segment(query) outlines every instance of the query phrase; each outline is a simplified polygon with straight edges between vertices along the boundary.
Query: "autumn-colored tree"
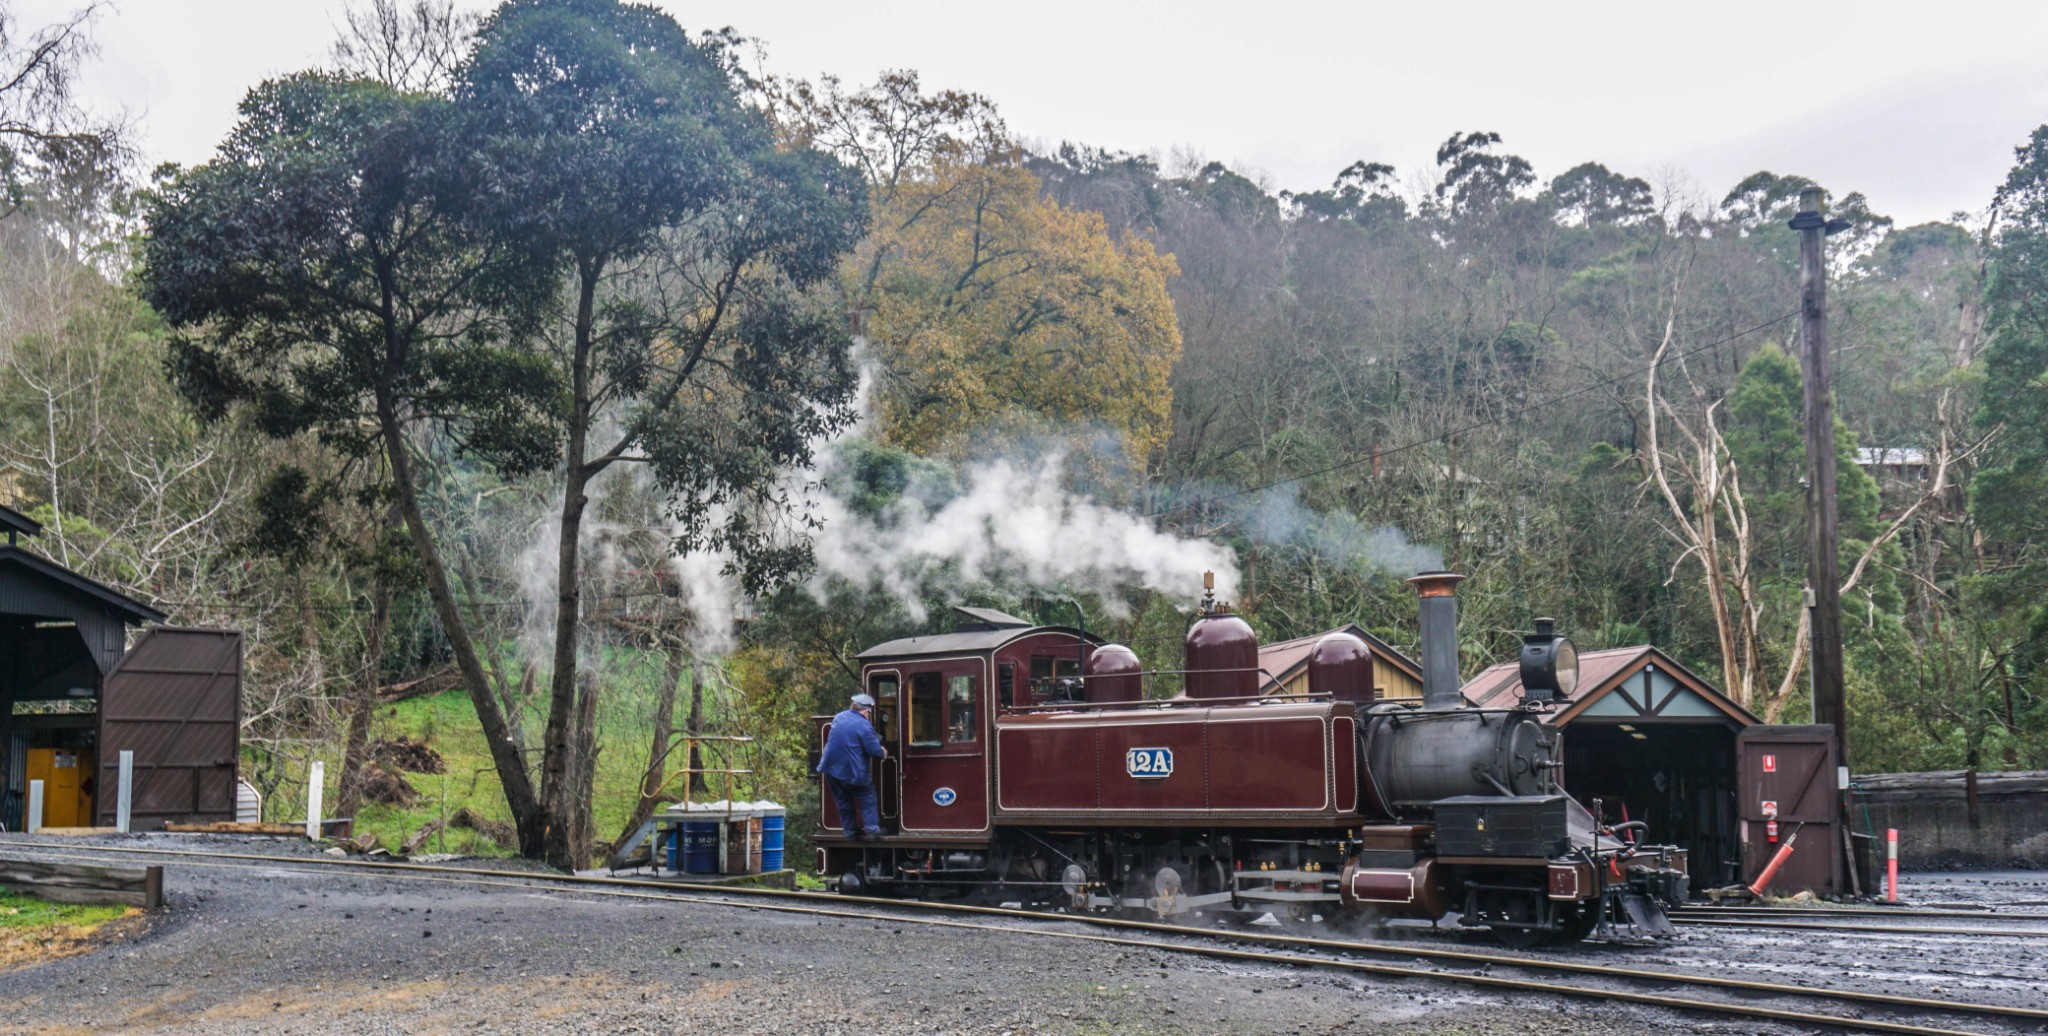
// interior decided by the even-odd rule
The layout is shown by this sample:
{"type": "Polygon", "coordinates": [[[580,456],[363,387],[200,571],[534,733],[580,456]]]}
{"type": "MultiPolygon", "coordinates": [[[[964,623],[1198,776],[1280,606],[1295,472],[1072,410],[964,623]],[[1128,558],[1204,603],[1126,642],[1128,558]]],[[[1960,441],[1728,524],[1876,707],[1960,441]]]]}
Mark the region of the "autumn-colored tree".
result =
{"type": "Polygon", "coordinates": [[[942,164],[926,177],[899,186],[875,219],[876,230],[853,261],[856,272],[879,260],[863,326],[884,372],[880,399],[887,438],[923,453],[991,424],[1030,429],[1101,422],[1121,436],[1127,456],[1141,463],[1159,454],[1170,430],[1171,374],[1182,347],[1166,283],[1178,268],[1139,238],[1111,239],[1100,214],[1068,209],[1042,196],[1035,175],[1007,161],[942,164]]]}
{"type": "Polygon", "coordinates": [[[1067,436],[1086,426],[1110,428],[1129,459],[1147,467],[1161,454],[1171,429],[1172,375],[1182,344],[1166,283],[1179,271],[1174,260],[1131,232],[1112,236],[1102,215],[1052,200],[986,97],[958,91],[925,91],[915,72],[897,71],[855,91],[828,77],[818,83],[770,82],[782,133],[791,143],[824,148],[865,173],[874,209],[871,233],[844,268],[845,305],[858,316],[880,374],[879,397],[886,440],[919,453],[960,448],[988,429],[1067,436]]]}

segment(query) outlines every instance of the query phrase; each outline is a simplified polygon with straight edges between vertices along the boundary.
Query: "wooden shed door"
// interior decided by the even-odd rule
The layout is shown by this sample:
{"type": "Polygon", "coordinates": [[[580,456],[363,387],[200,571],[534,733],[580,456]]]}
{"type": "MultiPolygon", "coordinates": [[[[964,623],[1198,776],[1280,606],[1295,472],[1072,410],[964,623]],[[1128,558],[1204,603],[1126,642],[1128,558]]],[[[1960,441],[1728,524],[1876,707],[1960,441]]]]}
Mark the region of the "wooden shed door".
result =
{"type": "Polygon", "coordinates": [[[1831,730],[1825,726],[1757,726],[1747,728],[1738,734],[1739,778],[1738,802],[1741,818],[1743,882],[1753,882],[1788,838],[1797,837],[1794,852],[1772,883],[1772,891],[1781,895],[1808,889],[1818,894],[1837,891],[1842,887],[1840,834],[1836,829],[1838,812],[1837,767],[1831,730]],[[1769,822],[1774,818],[1778,825],[1778,842],[1769,840],[1769,822]]]}
{"type": "Polygon", "coordinates": [[[155,830],[168,821],[233,821],[235,817],[243,639],[238,630],[159,627],[147,630],[102,683],[96,812],[101,826],[115,824],[120,752],[134,752],[130,830],[155,830]]]}

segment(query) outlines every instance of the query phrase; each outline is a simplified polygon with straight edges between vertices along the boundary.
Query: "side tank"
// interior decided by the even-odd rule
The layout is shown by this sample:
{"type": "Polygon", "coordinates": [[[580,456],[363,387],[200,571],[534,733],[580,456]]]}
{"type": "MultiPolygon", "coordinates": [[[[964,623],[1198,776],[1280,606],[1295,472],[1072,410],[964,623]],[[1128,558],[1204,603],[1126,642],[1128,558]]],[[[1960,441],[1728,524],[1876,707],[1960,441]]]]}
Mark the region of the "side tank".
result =
{"type": "Polygon", "coordinates": [[[1398,819],[1422,811],[1436,800],[1465,795],[1548,795],[1560,793],[1554,775],[1559,765],[1555,733],[1521,711],[1468,709],[1434,712],[1397,704],[1384,704],[1361,710],[1360,747],[1365,810],[1383,820],[1398,819]]]}

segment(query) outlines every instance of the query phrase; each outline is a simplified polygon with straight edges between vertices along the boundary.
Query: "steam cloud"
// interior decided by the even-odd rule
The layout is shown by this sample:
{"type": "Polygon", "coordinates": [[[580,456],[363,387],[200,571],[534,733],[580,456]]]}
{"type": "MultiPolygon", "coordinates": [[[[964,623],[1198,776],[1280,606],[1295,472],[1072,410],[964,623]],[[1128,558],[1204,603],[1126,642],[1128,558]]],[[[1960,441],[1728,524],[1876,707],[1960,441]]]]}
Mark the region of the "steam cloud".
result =
{"type": "Polygon", "coordinates": [[[1234,600],[1238,575],[1234,558],[1225,546],[1158,530],[1149,520],[1108,506],[1063,488],[1063,453],[1050,451],[1034,457],[996,459],[968,466],[961,474],[962,492],[934,507],[907,495],[874,518],[856,514],[837,498],[827,497],[824,528],[815,540],[819,577],[880,586],[922,617],[918,590],[924,577],[950,565],[963,582],[1012,576],[1034,586],[1055,586],[1096,594],[1112,611],[1123,606],[1122,589],[1137,585],[1189,605],[1199,597],[1201,572],[1215,571],[1219,598],[1234,600]]]}
{"type": "MultiPolygon", "coordinates": [[[[1162,594],[1185,608],[1201,596],[1201,572],[1214,571],[1218,600],[1236,601],[1240,576],[1233,552],[1223,544],[1159,530],[1150,519],[1112,507],[1065,485],[1065,452],[1053,446],[968,463],[953,474],[943,492],[916,486],[878,513],[864,514],[831,488],[852,481],[834,478],[851,462],[848,444],[868,431],[872,377],[864,375],[859,391],[862,419],[834,440],[817,444],[815,468],[789,474],[791,490],[805,494],[822,526],[811,533],[817,565],[808,586],[822,601],[835,581],[886,591],[918,619],[925,618],[925,585],[941,575],[960,585],[999,579],[1093,595],[1117,618],[1129,614],[1123,592],[1136,586],[1162,594]]],[[[1369,566],[1399,575],[1443,567],[1440,551],[1412,543],[1394,527],[1369,528],[1348,514],[1322,514],[1304,505],[1290,485],[1234,499],[1228,509],[1234,524],[1257,543],[1291,545],[1342,565],[1369,566]]],[[[696,620],[693,639],[698,652],[713,656],[730,650],[740,591],[720,554],[698,552],[672,561],[696,620]]]]}
{"type": "Polygon", "coordinates": [[[1297,484],[1270,487],[1257,494],[1225,499],[1235,523],[1252,541],[1265,545],[1285,545],[1304,550],[1336,565],[1372,569],[1403,577],[1444,567],[1441,550],[1413,542],[1395,526],[1369,527],[1347,512],[1317,512],[1301,502],[1297,484]]]}

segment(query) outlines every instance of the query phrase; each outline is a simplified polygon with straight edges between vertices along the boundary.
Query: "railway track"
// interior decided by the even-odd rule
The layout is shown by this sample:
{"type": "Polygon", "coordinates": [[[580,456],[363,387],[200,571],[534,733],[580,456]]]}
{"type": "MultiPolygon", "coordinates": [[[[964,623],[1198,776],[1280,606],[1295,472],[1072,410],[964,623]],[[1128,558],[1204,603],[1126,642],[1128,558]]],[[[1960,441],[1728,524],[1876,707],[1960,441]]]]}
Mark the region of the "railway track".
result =
{"type": "Polygon", "coordinates": [[[63,859],[103,862],[108,855],[182,858],[185,866],[287,870],[326,875],[340,869],[412,881],[509,888],[566,887],[579,894],[662,902],[681,902],[811,916],[987,931],[1255,963],[1310,967],[1386,977],[1426,979],[1491,989],[1633,1003],[1690,1013],[1722,1015],[1865,1032],[1950,1036],[1974,1031],[1943,1027],[1924,1020],[1928,1014],[1997,1019],[2013,1026],[2048,1024],[2048,1010],[1891,995],[1443,948],[1201,928],[1132,919],[959,904],[910,902],[797,891],[740,888],[692,889],[657,880],[544,874],[505,870],[184,849],[96,846],[8,839],[0,846],[63,859]],[[1765,1006],[1752,1001],[1708,999],[1655,991],[1677,986],[1747,998],[1770,997],[1828,1004],[1840,1009],[1920,1015],[1918,1021],[1817,1013],[1810,1008],[1765,1006]],[[1127,934],[1096,934],[1043,927],[1046,922],[1074,922],[1127,934]],[[1565,976],[1612,985],[1571,984],[1552,979],[1499,974],[1499,970],[1565,976]],[[1431,967],[1389,961],[1427,961],[1431,967]]]}
{"type": "Polygon", "coordinates": [[[1957,919],[2026,922],[2048,922],[2048,913],[2021,913],[2003,912],[1988,908],[1981,910],[1955,910],[1888,907],[1863,908],[1859,907],[1819,907],[1809,908],[1769,907],[1687,906],[1671,913],[1674,919],[1692,917],[1733,918],[1864,918],[1878,920],[1898,918],[1957,919]]]}
{"type": "Polygon", "coordinates": [[[2048,938],[2048,929],[1965,928],[1800,920],[1703,918],[1674,919],[1674,923],[1686,926],[1823,932],[1937,936],[1966,936],[1980,938],[2048,938]]]}
{"type": "Polygon", "coordinates": [[[2003,914],[1981,911],[1834,908],[1787,909],[1775,908],[1704,908],[1686,907],[1670,914],[1674,924],[1704,927],[1746,928],[1820,932],[1996,938],[2048,938],[2048,927],[2007,928],[2007,923],[2037,924],[2048,921],[2045,914],[2003,914]],[[1956,927],[1925,924],[1898,924],[1900,919],[1938,921],[1963,919],[1978,923],[1972,927],[1956,927]]]}

